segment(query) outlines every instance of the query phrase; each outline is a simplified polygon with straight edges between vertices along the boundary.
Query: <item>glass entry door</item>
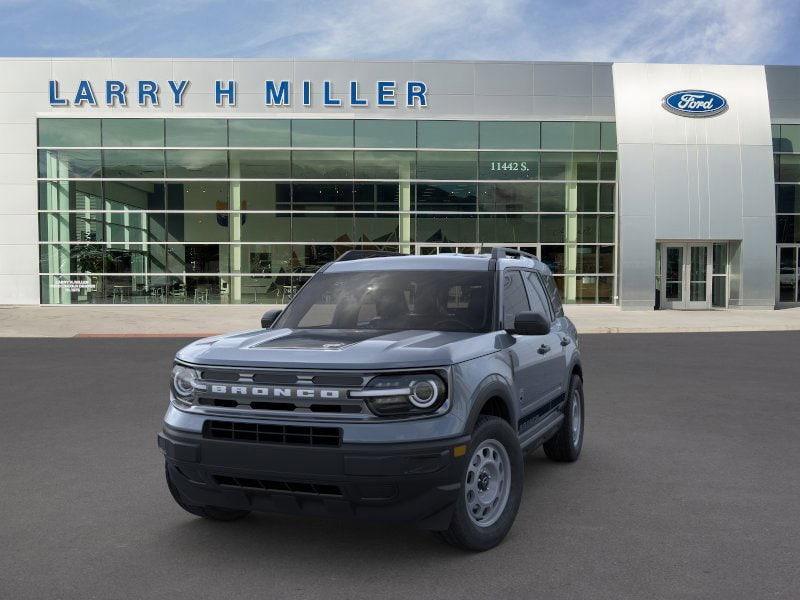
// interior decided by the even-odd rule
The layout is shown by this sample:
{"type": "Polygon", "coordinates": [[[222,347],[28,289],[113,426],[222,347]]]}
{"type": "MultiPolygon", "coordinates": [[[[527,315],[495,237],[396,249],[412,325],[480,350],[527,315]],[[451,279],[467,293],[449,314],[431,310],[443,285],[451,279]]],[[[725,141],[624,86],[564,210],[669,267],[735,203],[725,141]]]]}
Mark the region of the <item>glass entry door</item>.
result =
{"type": "Polygon", "coordinates": [[[667,309],[711,309],[711,281],[712,275],[711,244],[699,243],[662,243],[662,256],[661,260],[662,266],[661,279],[663,283],[661,307],[667,309]]]}

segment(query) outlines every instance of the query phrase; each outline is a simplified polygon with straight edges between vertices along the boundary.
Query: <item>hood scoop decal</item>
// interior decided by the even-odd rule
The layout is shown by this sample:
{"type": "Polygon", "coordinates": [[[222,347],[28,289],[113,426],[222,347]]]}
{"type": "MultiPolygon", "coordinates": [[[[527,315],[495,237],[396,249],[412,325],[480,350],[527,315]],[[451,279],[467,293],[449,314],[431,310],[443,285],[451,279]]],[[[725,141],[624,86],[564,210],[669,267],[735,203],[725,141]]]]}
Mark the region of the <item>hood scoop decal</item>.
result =
{"type": "Polygon", "coordinates": [[[303,349],[326,350],[338,350],[369,339],[385,335],[386,331],[366,330],[335,330],[329,329],[323,330],[302,329],[293,331],[285,335],[256,344],[253,348],[278,349],[303,349]]]}

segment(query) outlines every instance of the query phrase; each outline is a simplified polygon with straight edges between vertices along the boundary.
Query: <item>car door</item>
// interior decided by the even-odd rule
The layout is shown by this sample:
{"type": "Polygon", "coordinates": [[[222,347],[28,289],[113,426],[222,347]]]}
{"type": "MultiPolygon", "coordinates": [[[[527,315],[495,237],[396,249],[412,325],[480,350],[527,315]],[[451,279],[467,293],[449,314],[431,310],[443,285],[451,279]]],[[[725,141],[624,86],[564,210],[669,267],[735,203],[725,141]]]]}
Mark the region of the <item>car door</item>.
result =
{"type": "MultiPolygon", "coordinates": [[[[511,334],[515,342],[508,349],[514,375],[514,386],[520,406],[520,414],[524,416],[537,406],[547,401],[546,392],[549,383],[545,383],[548,352],[543,352],[542,346],[546,344],[548,336],[535,336],[511,334]]],[[[521,270],[507,269],[502,272],[502,319],[504,329],[512,329],[517,313],[532,310],[521,270]]]]}
{"type": "Polygon", "coordinates": [[[546,350],[542,355],[541,376],[540,385],[542,389],[541,398],[542,404],[561,396],[564,392],[564,381],[566,366],[566,355],[565,348],[567,337],[556,325],[556,319],[545,289],[539,276],[534,271],[524,271],[523,276],[529,296],[532,310],[543,314],[550,320],[552,329],[548,335],[541,337],[546,350]]]}

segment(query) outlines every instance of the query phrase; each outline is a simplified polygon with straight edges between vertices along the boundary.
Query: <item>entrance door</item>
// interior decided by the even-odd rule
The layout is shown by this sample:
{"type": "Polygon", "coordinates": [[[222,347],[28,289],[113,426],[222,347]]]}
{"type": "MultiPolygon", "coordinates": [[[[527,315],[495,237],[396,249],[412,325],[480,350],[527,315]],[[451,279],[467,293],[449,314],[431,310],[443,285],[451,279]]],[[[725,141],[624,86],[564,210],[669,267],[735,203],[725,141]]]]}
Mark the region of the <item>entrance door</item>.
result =
{"type": "Polygon", "coordinates": [[[662,279],[663,285],[661,307],[667,309],[711,309],[711,279],[712,273],[711,244],[701,243],[662,243],[662,279]]]}

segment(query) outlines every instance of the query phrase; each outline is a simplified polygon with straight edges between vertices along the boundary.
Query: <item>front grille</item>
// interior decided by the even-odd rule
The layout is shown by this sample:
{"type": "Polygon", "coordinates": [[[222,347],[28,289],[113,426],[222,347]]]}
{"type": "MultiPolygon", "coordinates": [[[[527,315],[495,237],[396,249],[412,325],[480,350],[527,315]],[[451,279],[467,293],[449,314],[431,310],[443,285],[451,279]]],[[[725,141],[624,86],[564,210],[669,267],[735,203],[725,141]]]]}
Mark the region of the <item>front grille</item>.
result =
{"type": "Polygon", "coordinates": [[[205,438],[261,443],[314,446],[341,446],[342,429],[330,427],[302,426],[237,422],[231,421],[218,421],[214,420],[205,422],[203,433],[205,438]]]}
{"type": "Polygon", "coordinates": [[[213,478],[216,484],[221,486],[241,488],[251,490],[257,490],[271,492],[280,492],[296,494],[305,494],[322,496],[343,497],[342,489],[337,485],[314,483],[307,483],[266,480],[247,478],[218,475],[214,475],[213,478]]]}

